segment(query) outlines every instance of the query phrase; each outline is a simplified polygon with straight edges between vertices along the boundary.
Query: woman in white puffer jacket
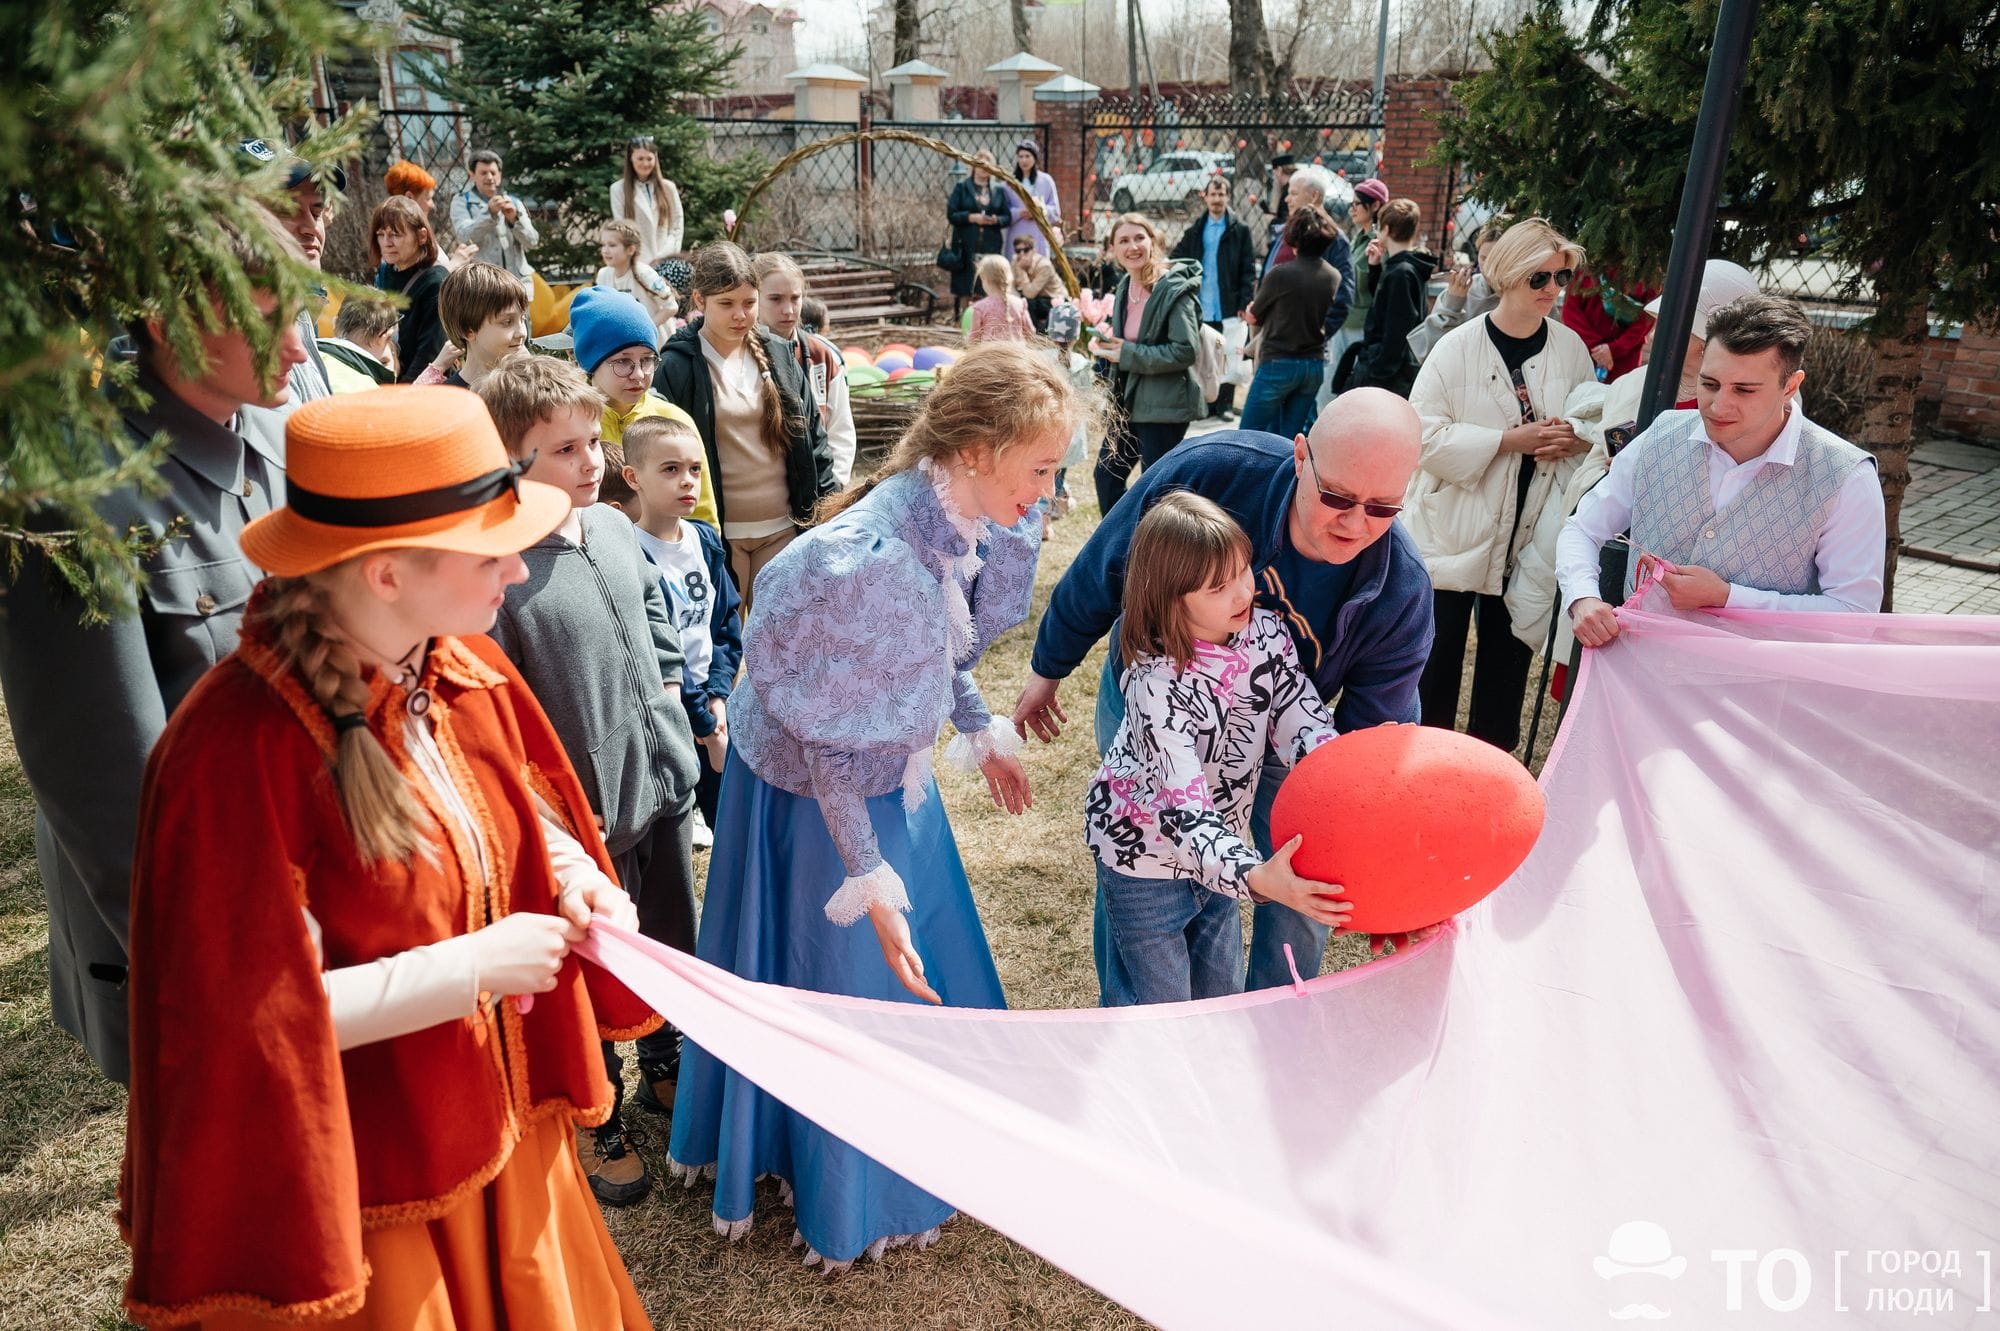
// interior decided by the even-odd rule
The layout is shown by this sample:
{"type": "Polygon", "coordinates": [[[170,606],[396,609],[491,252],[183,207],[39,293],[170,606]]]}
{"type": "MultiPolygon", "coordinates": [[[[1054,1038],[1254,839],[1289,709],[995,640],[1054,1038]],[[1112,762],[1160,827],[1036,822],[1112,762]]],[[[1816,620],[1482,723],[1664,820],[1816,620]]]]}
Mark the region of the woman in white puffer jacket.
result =
{"type": "Polygon", "coordinates": [[[1500,302],[1490,313],[1448,332],[1425,359],[1410,395],[1423,427],[1423,458],[1405,496],[1404,521],[1422,552],[1434,585],[1436,637],[1420,686],[1423,721],[1441,727],[1455,727],[1468,629],[1476,618],[1479,630],[1467,732],[1511,751],[1519,742],[1522,703],[1532,654],[1514,635],[1502,596],[1545,505],[1560,498],[1588,443],[1558,414],[1575,386],[1594,379],[1594,365],[1580,337],[1551,316],[1557,298],[1585,259],[1581,250],[1539,217],[1516,222],[1492,247],[1484,271],[1500,302]]]}

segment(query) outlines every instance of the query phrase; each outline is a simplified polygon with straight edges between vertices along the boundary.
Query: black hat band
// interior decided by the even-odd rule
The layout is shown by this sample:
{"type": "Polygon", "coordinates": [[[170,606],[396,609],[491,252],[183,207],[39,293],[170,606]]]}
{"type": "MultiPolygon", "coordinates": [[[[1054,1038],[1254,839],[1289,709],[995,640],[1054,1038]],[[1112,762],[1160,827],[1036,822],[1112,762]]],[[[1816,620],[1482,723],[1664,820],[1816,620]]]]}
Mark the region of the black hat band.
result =
{"type": "Polygon", "coordinates": [[[468,481],[403,495],[361,498],[332,496],[314,492],[288,480],[285,504],[300,517],[324,525],[348,528],[382,528],[410,524],[480,508],[511,492],[518,501],[520,477],[534,464],[535,454],[468,481]]]}

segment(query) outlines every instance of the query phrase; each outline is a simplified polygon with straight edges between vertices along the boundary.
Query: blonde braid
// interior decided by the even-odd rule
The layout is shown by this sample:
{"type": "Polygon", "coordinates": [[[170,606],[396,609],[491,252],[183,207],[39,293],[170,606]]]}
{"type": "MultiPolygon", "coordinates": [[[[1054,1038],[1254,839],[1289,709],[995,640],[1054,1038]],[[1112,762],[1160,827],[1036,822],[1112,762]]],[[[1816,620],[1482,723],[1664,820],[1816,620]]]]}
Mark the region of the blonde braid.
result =
{"type": "Polygon", "coordinates": [[[753,327],[745,341],[758,366],[762,381],[763,421],[766,442],[778,459],[784,460],[789,453],[791,435],[804,430],[802,403],[795,412],[793,401],[778,382],[773,371],[769,350],[764,344],[762,335],[753,327]]]}
{"type": "MultiPolygon", "coordinates": [[[[401,773],[369,726],[336,727],[336,747],[331,766],[340,805],[359,854],[364,861],[402,861],[429,843],[419,829],[423,814],[401,773]]],[[[326,590],[309,577],[270,579],[270,594],[261,614],[285,663],[302,677],[316,703],[333,719],[365,713],[369,691],[357,656],[332,625],[326,590]]]]}

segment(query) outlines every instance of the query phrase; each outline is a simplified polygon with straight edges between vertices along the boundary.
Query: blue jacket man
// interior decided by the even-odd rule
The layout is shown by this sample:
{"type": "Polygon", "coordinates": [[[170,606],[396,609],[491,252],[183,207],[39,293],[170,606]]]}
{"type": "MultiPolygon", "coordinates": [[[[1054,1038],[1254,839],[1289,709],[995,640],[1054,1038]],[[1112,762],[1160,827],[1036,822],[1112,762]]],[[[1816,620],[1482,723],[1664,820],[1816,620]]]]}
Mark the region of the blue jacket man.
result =
{"type": "MultiPolygon", "coordinates": [[[[1370,389],[1344,395],[1329,405],[1307,435],[1288,444],[1276,435],[1250,431],[1216,432],[1187,441],[1156,466],[1112,509],[1059,582],[1041,622],[1032,659],[1033,676],[1014,711],[1015,724],[1051,742],[1065,720],[1056,701],[1057,686],[1111,630],[1120,612],[1126,554],[1139,520],[1160,494],[1185,489],[1216,501],[1250,535],[1259,603],[1284,618],[1300,657],[1342,731],[1419,719],[1418,684],[1432,642],[1432,591],[1421,554],[1394,516],[1420,455],[1420,425],[1412,408],[1391,393],[1370,389]]],[[[1248,988],[1268,987],[1290,981],[1283,945],[1289,941],[1302,975],[1316,974],[1328,930],[1285,908],[1269,902],[1256,907],[1248,988]]],[[[1118,663],[1107,658],[1096,718],[1100,749],[1109,744],[1123,716],[1118,663]]],[[[1261,853],[1270,855],[1269,810],[1285,768],[1267,763],[1260,783],[1251,832],[1261,853]]]]}

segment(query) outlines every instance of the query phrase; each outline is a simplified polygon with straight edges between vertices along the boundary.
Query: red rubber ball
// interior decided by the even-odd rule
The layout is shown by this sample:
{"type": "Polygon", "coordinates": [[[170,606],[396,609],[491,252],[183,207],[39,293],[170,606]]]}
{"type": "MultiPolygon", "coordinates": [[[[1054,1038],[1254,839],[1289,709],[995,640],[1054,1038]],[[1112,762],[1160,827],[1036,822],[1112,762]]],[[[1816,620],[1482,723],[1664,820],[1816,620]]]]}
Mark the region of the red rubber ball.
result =
{"type": "Polygon", "coordinates": [[[1343,734],[1306,757],[1284,781],[1272,806],[1271,827],[1274,847],[1303,834],[1291,866],[1303,878],[1342,885],[1353,908],[1347,927],[1358,932],[1395,933],[1436,924],[1468,909],[1504,882],[1524,861],[1542,830],[1545,808],[1541,790],[1526,770],[1507,753],[1464,734],[1423,725],[1384,725],[1343,734]]]}

